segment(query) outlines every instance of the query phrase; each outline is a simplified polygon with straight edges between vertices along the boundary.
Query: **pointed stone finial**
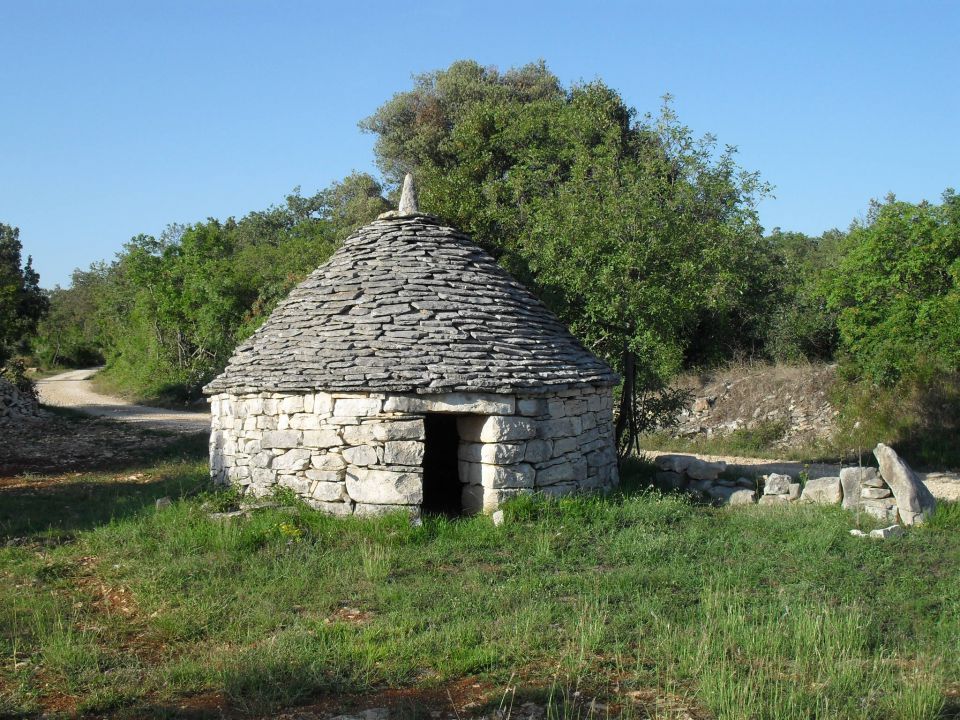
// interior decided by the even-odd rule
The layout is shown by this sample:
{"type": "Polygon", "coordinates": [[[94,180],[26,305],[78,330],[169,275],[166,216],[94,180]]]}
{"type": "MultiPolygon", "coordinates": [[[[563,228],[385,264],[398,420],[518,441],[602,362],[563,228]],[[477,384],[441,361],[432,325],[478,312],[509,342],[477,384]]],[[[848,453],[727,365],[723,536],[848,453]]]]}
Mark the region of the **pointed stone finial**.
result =
{"type": "Polygon", "coordinates": [[[412,174],[407,173],[404,179],[398,211],[399,215],[412,215],[419,213],[417,194],[412,174]]]}

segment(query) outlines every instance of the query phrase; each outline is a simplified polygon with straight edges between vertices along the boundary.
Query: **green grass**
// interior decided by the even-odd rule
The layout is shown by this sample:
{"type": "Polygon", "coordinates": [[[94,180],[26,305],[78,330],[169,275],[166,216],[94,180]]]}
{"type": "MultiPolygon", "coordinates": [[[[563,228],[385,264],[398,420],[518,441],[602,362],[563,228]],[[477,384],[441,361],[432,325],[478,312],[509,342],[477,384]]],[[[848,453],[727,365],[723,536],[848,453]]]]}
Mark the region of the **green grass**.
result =
{"type": "Polygon", "coordinates": [[[638,467],[623,493],[607,498],[583,497],[551,502],[521,499],[506,507],[507,523],[497,529],[486,516],[459,520],[428,518],[416,527],[402,514],[375,519],[330,518],[300,506],[293,512],[269,509],[230,523],[209,519],[208,510],[224,503],[197,490],[205,487],[206,468],[198,459],[165,460],[144,470],[149,483],[109,476],[81,476],[20,493],[0,489],[0,544],[14,537],[18,545],[0,548],[0,717],[48,710],[125,717],[171,717],[213,695],[233,714],[262,713],[324,697],[343,698],[390,688],[412,688],[443,699],[447,688],[466,679],[490,691],[482,712],[532,697],[551,702],[554,717],[588,717],[583,698],[600,697],[612,715],[671,718],[663,703],[689,707],[699,718],[940,718],[957,716],[960,675],[960,508],[944,504],[930,524],[883,543],[849,537],[854,518],[838,509],[809,507],[716,509],[637,489],[638,467]],[[157,510],[153,501],[164,494],[176,498],[171,508],[157,510]]]}

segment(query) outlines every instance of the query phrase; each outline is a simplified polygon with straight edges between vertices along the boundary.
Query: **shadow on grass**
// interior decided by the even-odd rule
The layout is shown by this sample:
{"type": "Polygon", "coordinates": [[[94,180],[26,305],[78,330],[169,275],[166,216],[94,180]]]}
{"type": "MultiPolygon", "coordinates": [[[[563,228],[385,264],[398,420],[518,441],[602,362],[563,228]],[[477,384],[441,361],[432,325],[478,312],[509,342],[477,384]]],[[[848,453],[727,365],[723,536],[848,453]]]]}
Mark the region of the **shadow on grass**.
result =
{"type": "Polygon", "coordinates": [[[206,436],[179,436],[158,447],[145,449],[119,458],[108,458],[95,465],[94,474],[77,473],[57,476],[25,474],[0,484],[0,543],[14,539],[43,535],[49,540],[67,540],[74,534],[139,512],[162,497],[179,498],[207,487],[209,479],[206,469],[201,463],[207,453],[206,436]]]}

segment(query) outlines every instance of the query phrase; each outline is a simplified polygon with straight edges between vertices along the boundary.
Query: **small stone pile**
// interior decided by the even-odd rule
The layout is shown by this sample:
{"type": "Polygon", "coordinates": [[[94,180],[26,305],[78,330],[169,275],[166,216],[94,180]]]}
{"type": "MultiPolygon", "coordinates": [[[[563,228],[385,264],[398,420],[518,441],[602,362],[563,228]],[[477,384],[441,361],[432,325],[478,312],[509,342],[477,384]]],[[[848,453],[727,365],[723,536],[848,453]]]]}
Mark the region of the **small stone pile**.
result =
{"type": "Polygon", "coordinates": [[[0,377],[0,425],[39,419],[43,416],[36,399],[29,394],[22,392],[12,383],[4,378],[0,377]]]}
{"type": "Polygon", "coordinates": [[[926,486],[892,448],[881,443],[873,450],[880,467],[851,467],[842,469],[839,477],[825,477],[807,480],[804,485],[788,475],[773,473],[761,476],[762,492],[758,499],[754,481],[746,478],[731,480],[718,477],[727,470],[725,462],[709,462],[687,455],[661,455],[654,461],[660,470],[655,477],[656,486],[665,490],[682,490],[699,494],[721,504],[783,504],[798,502],[832,505],[842,504],[844,508],[868,514],[881,521],[909,525],[919,524],[933,513],[937,502],[926,486]]]}

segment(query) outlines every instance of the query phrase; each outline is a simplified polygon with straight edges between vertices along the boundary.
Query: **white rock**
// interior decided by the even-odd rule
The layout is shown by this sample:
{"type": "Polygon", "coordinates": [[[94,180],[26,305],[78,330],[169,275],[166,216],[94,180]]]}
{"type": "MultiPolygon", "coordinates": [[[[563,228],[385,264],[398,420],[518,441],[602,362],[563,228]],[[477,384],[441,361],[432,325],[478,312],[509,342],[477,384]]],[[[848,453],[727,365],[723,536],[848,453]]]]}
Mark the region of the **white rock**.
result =
{"type": "Polygon", "coordinates": [[[793,482],[792,477],[782,474],[772,473],[764,477],[764,495],[787,495],[790,491],[790,487],[793,482]]]}
{"type": "Polygon", "coordinates": [[[465,441],[486,443],[497,442],[505,442],[530,439],[536,434],[536,427],[534,422],[526,418],[497,416],[487,417],[462,417],[457,419],[457,426],[460,437],[465,441]]]}
{"type": "Polygon", "coordinates": [[[503,525],[505,521],[505,516],[503,510],[497,510],[491,516],[493,524],[498,527],[503,525]]]}
{"type": "Polygon", "coordinates": [[[471,413],[485,415],[513,415],[515,411],[515,397],[508,395],[461,393],[446,393],[433,395],[400,395],[387,397],[384,406],[384,412],[430,412],[471,413]]]}
{"type": "Polygon", "coordinates": [[[422,478],[419,473],[399,472],[358,468],[347,470],[346,483],[347,491],[351,499],[359,503],[373,504],[420,505],[423,499],[422,478]]]}
{"type": "Polygon", "coordinates": [[[292,449],[281,455],[273,459],[272,468],[278,471],[293,472],[305,470],[309,467],[311,454],[310,450],[301,448],[292,449]]]}
{"type": "Polygon", "coordinates": [[[424,443],[416,440],[407,440],[403,441],[389,441],[384,444],[384,464],[392,465],[418,466],[422,464],[425,448],[424,443]]]}
{"type": "Polygon", "coordinates": [[[886,539],[903,535],[905,530],[899,525],[893,525],[888,527],[871,530],[869,536],[875,539],[886,539]]]}
{"type": "Polygon", "coordinates": [[[378,458],[376,448],[366,445],[359,445],[343,448],[342,455],[345,461],[350,465],[363,467],[378,464],[378,458]]]}
{"type": "Polygon", "coordinates": [[[916,476],[908,465],[896,453],[893,449],[880,442],[873,451],[880,467],[880,474],[892,491],[904,523],[912,525],[921,522],[932,514],[936,507],[936,501],[923,482],[916,476]]]}
{"type": "Polygon", "coordinates": [[[376,398],[365,397],[363,398],[337,398],[334,402],[333,415],[336,417],[369,417],[380,413],[383,401],[376,398]]]}
{"type": "Polygon", "coordinates": [[[836,504],[840,504],[842,497],[841,482],[839,477],[825,477],[810,479],[806,482],[800,497],[801,501],[811,503],[829,505],[836,504]]]}

